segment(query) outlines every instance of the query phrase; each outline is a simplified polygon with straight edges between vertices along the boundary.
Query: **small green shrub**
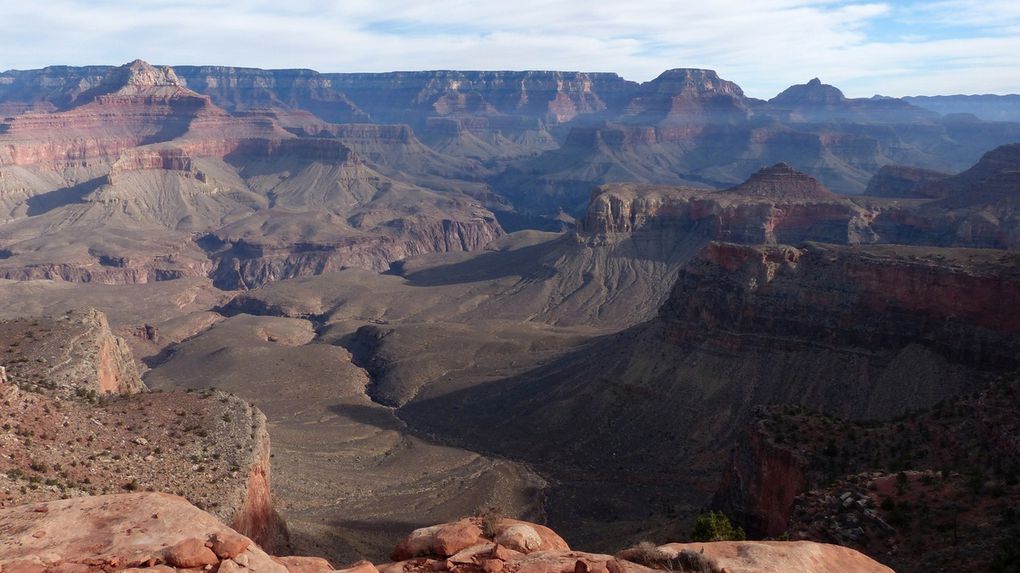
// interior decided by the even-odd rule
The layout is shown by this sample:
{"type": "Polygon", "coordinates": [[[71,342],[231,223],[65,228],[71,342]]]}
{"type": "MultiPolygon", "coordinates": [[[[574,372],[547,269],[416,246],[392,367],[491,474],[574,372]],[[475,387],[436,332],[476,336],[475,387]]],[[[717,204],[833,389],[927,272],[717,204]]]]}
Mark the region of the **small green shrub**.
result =
{"type": "Polygon", "coordinates": [[[701,541],[705,542],[718,541],[727,541],[744,540],[746,536],[744,531],[740,526],[734,527],[727,516],[721,512],[709,512],[698,517],[691,535],[692,541],[701,541]]]}

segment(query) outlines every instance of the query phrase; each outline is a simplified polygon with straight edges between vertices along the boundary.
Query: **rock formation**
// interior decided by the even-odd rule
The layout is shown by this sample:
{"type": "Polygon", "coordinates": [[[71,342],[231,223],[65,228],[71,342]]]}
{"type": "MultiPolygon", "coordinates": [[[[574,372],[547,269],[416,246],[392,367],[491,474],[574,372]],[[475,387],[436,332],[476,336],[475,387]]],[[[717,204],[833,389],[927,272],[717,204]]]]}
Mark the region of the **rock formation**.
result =
{"type": "MultiPolygon", "coordinates": [[[[925,168],[963,168],[987,149],[1015,140],[1020,129],[1014,124],[952,121],[894,98],[853,99],[817,80],[790,88],[768,102],[747,98],[739,87],[710,70],[673,69],[642,85],[611,74],[545,71],[519,72],[432,71],[373,74],[321,74],[308,70],[269,70],[208,66],[180,66],[166,73],[136,62],[126,67],[164,96],[182,88],[201,95],[236,118],[274,117],[295,132],[327,134],[321,123],[409,124],[425,143],[444,156],[486,163],[486,169],[512,162],[497,187],[524,210],[564,207],[579,212],[590,187],[615,180],[613,172],[631,172],[647,183],[701,182],[723,186],[741,181],[762,165],[784,160],[815,175],[836,191],[860,193],[872,174],[887,163],[906,163],[925,168]],[[591,138],[606,140],[615,152],[602,155],[585,173],[579,147],[591,138]],[[546,187],[557,199],[514,193],[515,186],[546,187]],[[573,158],[579,165],[568,170],[563,160],[573,158]]],[[[86,103],[126,73],[107,67],[41,69],[0,74],[0,107],[16,115],[23,112],[65,110],[86,103]]]]}
{"type": "MultiPolygon", "coordinates": [[[[1013,248],[1020,244],[1020,211],[1017,207],[1017,199],[1020,194],[1020,144],[1015,143],[996,148],[986,153],[975,165],[953,176],[938,177],[926,176],[926,181],[913,187],[909,193],[937,198],[918,205],[895,205],[883,209],[875,219],[874,228],[886,241],[917,244],[952,245],[988,248],[1013,248]]],[[[884,186],[883,180],[877,180],[876,187],[884,186]]]]}
{"type": "MultiPolygon", "coordinates": [[[[335,570],[326,560],[309,557],[273,557],[262,550],[257,544],[176,496],[154,493],[100,496],[27,505],[0,510],[0,529],[9,533],[0,541],[0,558],[6,573],[22,573],[30,571],[90,571],[171,572],[203,569],[232,572],[259,571],[274,573],[317,573],[335,570]]],[[[658,570],[612,556],[573,551],[550,529],[531,523],[498,519],[491,530],[484,533],[477,518],[416,530],[394,549],[395,562],[377,566],[363,560],[342,571],[349,573],[390,573],[440,571],[497,573],[501,571],[647,573],[658,570]]],[[[656,549],[681,563],[685,553],[699,556],[707,571],[746,573],[795,570],[805,573],[885,573],[891,570],[848,548],[807,542],[721,542],[689,544],[666,544],[656,549]]]]}
{"type": "Polygon", "coordinates": [[[4,360],[9,377],[19,384],[44,387],[66,398],[80,393],[103,394],[133,394],[145,390],[132,356],[124,340],[114,335],[104,314],[93,309],[85,309],[54,317],[27,318],[0,322],[0,335],[7,343],[4,360]]]}
{"type": "Polygon", "coordinates": [[[774,571],[879,573],[891,570],[855,551],[844,547],[806,542],[729,542],[666,544],[652,550],[661,553],[661,559],[638,563],[627,559],[642,560],[645,555],[624,551],[615,556],[571,550],[557,534],[540,525],[504,519],[491,522],[491,530],[483,533],[481,519],[475,518],[416,530],[400,543],[393,553],[394,563],[377,566],[380,573],[451,571],[458,573],[516,571],[560,572],[647,573],[657,570],[692,570],[718,572],[751,573],[774,571]],[[687,569],[686,559],[699,560],[699,568],[687,569]]]}
{"type": "Polygon", "coordinates": [[[875,197],[849,198],[832,193],[812,177],[781,163],[758,171],[740,185],[721,191],[697,188],[625,183],[605,185],[594,192],[578,230],[590,234],[630,233],[645,227],[658,233],[666,229],[700,235],[710,239],[750,244],[798,244],[807,240],[839,244],[882,243],[993,248],[1012,248],[1020,238],[1020,225],[1015,205],[1020,171],[1020,144],[1011,144],[991,150],[974,166],[954,176],[928,170],[886,166],[872,179],[869,188],[875,197]]]}
{"type": "Polygon", "coordinates": [[[179,493],[269,549],[286,544],[286,532],[274,509],[270,493],[269,438],[264,415],[239,398],[209,391],[201,394],[146,393],[126,344],[111,334],[105,316],[93,310],[52,318],[22,319],[0,322],[0,340],[4,342],[8,382],[4,384],[3,415],[5,423],[0,436],[5,451],[0,460],[0,506],[121,491],[149,490],[179,493]]]}
{"type": "Polygon", "coordinates": [[[214,568],[222,572],[260,571],[273,573],[333,571],[325,560],[293,558],[281,559],[271,557],[249,538],[227,527],[214,517],[198,509],[179,496],[159,493],[136,493],[87,497],[25,505],[0,510],[0,528],[6,533],[0,540],[0,560],[4,572],[17,573],[33,571],[145,571],[160,572],[191,571],[214,568]]]}
{"type": "Polygon", "coordinates": [[[0,241],[7,247],[0,276],[17,279],[47,278],[85,282],[132,283],[211,274],[223,288],[248,288],[270,280],[352,266],[386,270],[391,261],[427,251],[477,249],[502,232],[491,213],[473,197],[500,204],[471,173],[475,164],[447,160],[408,138],[412,150],[394,151],[377,128],[370,137],[389,152],[384,155],[349,128],[333,129],[319,120],[316,134],[329,137],[298,136],[284,128],[273,113],[229,113],[187,87],[173,70],[137,62],[108,70],[95,87],[78,94],[64,110],[21,114],[8,119],[0,135],[0,187],[12,191],[3,199],[10,223],[0,229],[0,241]],[[348,138],[387,166],[379,172],[336,138],[348,138]],[[197,234],[219,233],[210,253],[194,242],[197,234]],[[231,240],[239,228],[258,227],[259,240],[231,240]],[[300,238],[266,229],[301,228],[300,238]],[[264,250],[273,253],[257,261],[246,260],[264,250]],[[436,191],[414,185],[419,178],[436,191]],[[443,181],[458,176],[466,179],[459,183],[443,181]]]}
{"type": "Polygon", "coordinates": [[[865,192],[866,196],[897,198],[938,198],[937,186],[930,185],[951,175],[939,171],[915,168],[906,166],[886,165],[881,168],[869,182],[865,192]]]}
{"type": "Polygon", "coordinates": [[[825,189],[817,180],[782,163],[759,171],[742,184],[724,191],[712,191],[694,188],[651,187],[628,184],[606,186],[595,192],[579,230],[588,233],[608,233],[631,232],[647,225],[657,230],[667,227],[713,239],[755,244],[797,243],[810,240],[838,243],[872,242],[875,238],[868,227],[872,215],[856,204],[825,189]]]}
{"type": "MultiPolygon", "coordinates": [[[[1017,367],[1018,317],[1008,310],[1018,306],[1016,254],[991,250],[936,249],[931,247],[806,245],[800,248],[713,243],[680,270],[675,286],[655,320],[595,340],[540,367],[487,384],[443,392],[424,392],[401,408],[403,420],[462,445],[527,459],[549,475],[561,476],[557,486],[572,493],[571,502],[549,507],[552,523],[572,536],[571,524],[582,514],[611,522],[625,517],[628,510],[585,504],[584,500],[627,491],[632,503],[653,496],[668,508],[700,503],[715,490],[729,460],[722,453],[746,439],[745,426],[758,404],[797,404],[853,419],[887,419],[980,389],[994,377],[1017,367]]],[[[764,504],[788,504],[796,493],[766,481],[760,487],[764,504]]],[[[777,476],[799,480],[795,459],[775,465],[777,476]]],[[[588,543],[605,542],[597,537],[581,537],[588,543]]],[[[744,487],[753,487],[754,478],[745,478],[744,487]]]]}
{"type": "Polygon", "coordinates": [[[1016,549],[1011,542],[1020,526],[1011,508],[1020,497],[1016,480],[1020,449],[1011,437],[1017,430],[1017,377],[1008,375],[976,394],[942,402],[931,410],[882,424],[858,424],[795,407],[762,408],[747,430],[751,439],[740,443],[714,502],[732,515],[747,517],[746,523],[761,531],[797,539],[824,540],[855,548],[907,573],[957,566],[960,547],[981,545],[980,551],[972,551],[966,567],[993,570],[1015,560],[1016,549]]]}

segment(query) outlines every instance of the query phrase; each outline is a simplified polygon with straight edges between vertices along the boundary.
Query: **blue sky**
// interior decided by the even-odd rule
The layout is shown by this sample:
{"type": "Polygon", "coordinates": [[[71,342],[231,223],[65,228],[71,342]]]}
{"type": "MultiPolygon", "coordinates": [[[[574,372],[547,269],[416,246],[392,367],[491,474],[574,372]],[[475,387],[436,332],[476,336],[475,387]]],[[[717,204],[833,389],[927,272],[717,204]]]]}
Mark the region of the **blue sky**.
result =
{"type": "Polygon", "coordinates": [[[618,72],[626,78],[643,82],[672,67],[713,68],[755,97],[770,98],[787,86],[817,77],[844,90],[849,96],[973,93],[1020,93],[1020,0],[863,1],[731,0],[698,3],[673,0],[519,0],[496,2],[457,0],[247,0],[50,0],[31,3],[3,0],[0,11],[5,33],[0,34],[0,69],[24,69],[56,64],[119,64],[138,58],[159,64],[212,64],[273,68],[300,67],[328,71],[379,71],[433,69],[549,69],[618,72]]]}

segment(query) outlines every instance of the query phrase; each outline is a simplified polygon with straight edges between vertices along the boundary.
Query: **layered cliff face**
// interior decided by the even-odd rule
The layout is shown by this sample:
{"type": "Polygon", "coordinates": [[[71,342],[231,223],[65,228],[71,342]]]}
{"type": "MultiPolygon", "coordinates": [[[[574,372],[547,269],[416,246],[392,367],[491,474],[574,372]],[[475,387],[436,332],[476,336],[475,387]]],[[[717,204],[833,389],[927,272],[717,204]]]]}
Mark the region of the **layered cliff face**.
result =
{"type": "MultiPolygon", "coordinates": [[[[757,404],[798,404],[853,419],[888,419],[982,387],[994,375],[1017,367],[1020,319],[1012,310],[1020,294],[1016,255],[1004,251],[939,249],[927,247],[806,245],[802,248],[714,243],[680,270],[674,288],[655,320],[596,340],[530,371],[448,393],[424,392],[400,409],[404,420],[456,443],[522,457],[560,480],[548,507],[553,523],[593,542],[600,538],[589,529],[576,533],[564,524],[581,515],[593,520],[639,519],[617,505],[610,511],[584,501],[608,495],[654,496],[673,511],[686,516],[712,495],[728,461],[726,451],[746,438],[744,430],[757,404]]],[[[767,479],[756,486],[765,494],[761,515],[787,503],[796,492],[767,479]]],[[[801,473],[794,460],[777,461],[774,471],[784,479],[801,473]]],[[[749,461],[743,473],[745,482],[754,484],[754,463],[749,461]]]]}
{"type": "Polygon", "coordinates": [[[609,233],[632,232],[644,227],[658,228],[673,227],[689,232],[702,234],[705,238],[756,244],[794,243],[810,240],[840,243],[871,242],[875,237],[869,232],[870,214],[856,204],[825,189],[818,181],[783,164],[760,170],[739,186],[723,191],[715,191],[693,188],[650,187],[630,184],[605,186],[594,194],[580,229],[588,233],[609,233]]]}
{"type": "Polygon", "coordinates": [[[342,123],[411,124],[435,148],[453,156],[479,159],[520,156],[555,147],[555,142],[546,130],[547,126],[604,113],[624,96],[632,84],[613,74],[590,74],[571,72],[400,72],[381,74],[321,74],[305,70],[264,70],[185,66],[177,69],[192,88],[210,95],[216,103],[234,111],[267,106],[305,109],[328,121],[342,123]]]}
{"type": "Polygon", "coordinates": [[[354,266],[386,271],[391,261],[425,252],[476,249],[503,232],[481,202],[501,204],[473,172],[476,163],[445,158],[423,146],[406,128],[386,129],[376,126],[339,126],[268,112],[231,114],[190,89],[174,70],[136,62],[106,71],[101,80],[75,96],[64,111],[24,114],[8,119],[0,143],[0,177],[10,221],[0,229],[0,240],[5,248],[0,276],[16,279],[47,278],[84,282],[135,283],[209,274],[229,288],[256,286],[270,280],[354,266]],[[201,235],[216,237],[212,253],[194,241],[201,235]],[[351,141],[371,158],[368,162],[341,141],[351,141]],[[385,165],[380,173],[371,162],[385,165]]]}
{"type": "Polygon", "coordinates": [[[66,397],[82,393],[105,394],[134,394],[146,389],[140,378],[131,353],[124,340],[114,335],[104,314],[93,309],[70,312],[62,316],[15,320],[0,323],[4,337],[10,346],[5,359],[8,373],[12,379],[42,386],[66,397]]]}
{"type": "Polygon", "coordinates": [[[597,114],[618,103],[635,84],[624,80],[615,74],[546,71],[524,72],[479,72],[437,71],[433,72],[400,72],[377,74],[330,74],[333,85],[360,103],[373,117],[376,122],[416,122],[413,113],[446,117],[482,115],[517,117],[525,121],[537,118],[544,122],[558,123],[571,120],[580,115],[597,114]],[[385,100],[377,96],[381,93],[387,94],[385,100]]]}
{"type": "Polygon", "coordinates": [[[692,126],[682,133],[689,137],[699,134],[699,129],[692,127],[721,123],[737,123],[749,116],[752,103],[744,95],[740,87],[733,82],[722,80],[713,70],[689,69],[673,69],[664,72],[656,78],[640,86],[635,95],[624,108],[623,121],[633,123],[665,124],[671,126],[692,126]]]}
{"type": "Polygon", "coordinates": [[[952,177],[938,172],[902,167],[885,166],[869,185],[875,197],[849,198],[834,194],[813,178],[782,163],[758,171],[742,184],[720,191],[695,188],[626,184],[604,185],[594,192],[587,210],[578,227],[586,233],[600,234],[630,232],[640,229],[678,229],[716,240],[753,244],[797,244],[806,240],[842,244],[867,244],[871,243],[996,248],[1010,248],[1017,244],[1020,225],[1015,205],[1020,144],[1003,146],[986,154],[976,165],[952,177]]]}
{"type": "MultiPolygon", "coordinates": [[[[911,194],[938,198],[918,205],[894,205],[885,209],[875,221],[875,229],[891,242],[969,246],[989,248],[1012,248],[1020,244],[1020,211],[1017,207],[1017,200],[1020,195],[1020,143],[1001,146],[988,152],[972,167],[953,176],[929,177],[913,186],[911,194]]],[[[878,179],[875,186],[881,186],[883,181],[878,179]]]]}
{"type": "Polygon", "coordinates": [[[346,234],[330,229],[350,227],[328,215],[316,215],[297,218],[286,213],[278,216],[255,217],[206,237],[202,243],[217,264],[209,273],[217,287],[230,290],[254,288],[277,280],[329,273],[352,267],[381,272],[388,271],[392,262],[427,253],[478,250],[501,235],[502,231],[492,216],[480,213],[468,220],[445,219],[436,221],[407,218],[382,221],[378,227],[369,227],[369,232],[353,232],[346,234]],[[296,225],[307,225],[309,220],[325,220],[323,233],[303,233],[297,240],[289,239],[296,225]]]}
{"type": "MultiPolygon", "coordinates": [[[[763,165],[784,161],[813,174],[838,193],[862,193],[870,177],[886,164],[906,164],[927,169],[963,169],[988,149],[1020,138],[1020,125],[944,118],[893,98],[852,99],[817,80],[790,88],[768,102],[747,98],[738,86],[710,70],[673,69],[642,85],[611,74],[545,71],[515,72],[428,71],[373,74],[321,74],[308,70],[263,70],[246,68],[181,66],[160,88],[164,104],[172,88],[200,95],[229,117],[272,117],[295,132],[328,134],[333,129],[309,128],[318,123],[407,124],[446,164],[467,161],[485,165],[474,172],[496,177],[497,190],[523,211],[553,212],[562,207],[578,215],[592,186],[624,180],[671,184],[697,182],[722,188],[741,181],[763,165]],[[545,190],[537,194],[518,193],[521,187],[545,190]],[[589,139],[602,141],[594,152],[589,139]]],[[[58,120],[24,112],[66,110],[89,104],[121,72],[105,67],[54,69],[0,73],[0,105],[17,115],[8,128],[15,132],[58,120]]],[[[127,135],[119,143],[85,144],[87,155],[103,155],[129,144],[127,135]]],[[[24,148],[20,162],[55,150],[24,148]]],[[[181,109],[184,114],[215,115],[196,99],[190,101],[204,111],[181,109]]],[[[96,100],[126,106],[124,95],[96,100]]],[[[67,126],[88,121],[81,112],[76,119],[64,118],[67,126]]],[[[174,105],[184,106],[183,92],[177,94],[174,105]]],[[[152,84],[155,76],[147,72],[144,80],[152,84]]]]}
{"type": "Polygon", "coordinates": [[[216,112],[207,98],[184,88],[172,70],[165,68],[158,69],[137,60],[123,67],[112,69],[95,88],[83,92],[79,97],[87,102],[66,111],[50,113],[33,113],[16,116],[6,121],[0,139],[0,165],[46,165],[53,170],[70,165],[86,165],[92,162],[113,162],[123,150],[155,141],[171,139],[184,134],[195,117],[216,112]]]}
{"type": "MultiPolygon", "coordinates": [[[[922,341],[924,346],[954,361],[982,368],[1008,368],[1014,361],[1015,336],[1020,330],[1020,315],[1011,303],[1020,297],[1016,254],[1001,251],[953,250],[892,246],[859,248],[812,245],[802,249],[747,247],[716,243],[705,250],[700,261],[687,267],[674,287],[674,293],[662,310],[668,338],[680,341],[688,337],[704,338],[706,324],[720,331],[750,335],[781,335],[825,345],[881,349],[905,348],[922,341]],[[806,312],[807,308],[826,308],[823,322],[806,312]]],[[[752,336],[734,336],[727,345],[755,344],[752,336]]],[[[872,406],[884,408],[879,399],[872,406]]],[[[724,335],[715,344],[730,338],[724,335]]]]}
{"type": "Polygon", "coordinates": [[[342,123],[368,120],[369,116],[343,93],[335,88],[329,78],[311,70],[268,70],[213,66],[176,66],[175,69],[189,88],[210,96],[217,105],[233,112],[262,108],[278,107],[307,110],[328,121],[342,123]]]}

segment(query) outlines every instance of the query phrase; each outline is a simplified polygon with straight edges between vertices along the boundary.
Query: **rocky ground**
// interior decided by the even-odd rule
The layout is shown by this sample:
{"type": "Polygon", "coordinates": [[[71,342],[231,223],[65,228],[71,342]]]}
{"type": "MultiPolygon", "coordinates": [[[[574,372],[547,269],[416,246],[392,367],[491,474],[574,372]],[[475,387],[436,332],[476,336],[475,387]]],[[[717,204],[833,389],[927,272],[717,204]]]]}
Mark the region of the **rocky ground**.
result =
{"type": "Polygon", "coordinates": [[[1009,377],[972,396],[942,402],[931,410],[884,423],[858,424],[796,408],[776,408],[759,423],[767,438],[777,448],[794,452],[806,478],[803,493],[793,501],[785,534],[792,539],[826,540],[860,550],[904,572],[950,569],[966,561],[966,570],[1005,570],[1018,559],[1013,542],[1020,531],[1020,517],[1015,510],[1020,504],[1020,449],[1017,445],[1020,383],[1009,377]]]}
{"type": "Polygon", "coordinates": [[[0,383],[0,409],[4,414],[0,433],[0,505],[7,507],[33,501],[71,498],[127,491],[158,491],[175,493],[259,538],[266,546],[285,541],[278,523],[267,525],[249,523],[254,515],[268,522],[274,521],[269,493],[269,440],[264,415],[245,401],[221,392],[145,392],[124,343],[110,334],[104,316],[96,310],[56,317],[0,322],[0,339],[12,358],[5,382],[0,383]],[[105,345],[117,348],[120,354],[87,351],[105,345]],[[65,360],[54,363],[52,353],[56,348],[66,352],[65,360]],[[104,375],[120,381],[119,385],[101,385],[104,375]],[[114,376],[113,366],[128,365],[114,376]],[[130,389],[131,393],[119,393],[116,388],[130,389]],[[59,374],[73,371],[74,377],[59,374]]]}
{"type": "MultiPolygon", "coordinates": [[[[314,573],[334,570],[326,560],[304,557],[271,557],[250,540],[178,497],[154,492],[90,497],[0,509],[0,569],[3,573],[112,571],[153,572],[193,571],[295,573],[314,573]]],[[[725,542],[690,544],[669,544],[651,549],[656,559],[639,564],[626,558],[648,557],[625,551],[616,556],[573,551],[554,531],[539,525],[489,515],[414,530],[392,549],[392,562],[376,566],[363,560],[344,570],[350,573],[418,573],[446,571],[457,573],[570,573],[650,573],[656,570],[707,573],[759,573],[796,570],[802,573],[887,573],[891,570],[848,548],[805,542],[725,542]]]]}

